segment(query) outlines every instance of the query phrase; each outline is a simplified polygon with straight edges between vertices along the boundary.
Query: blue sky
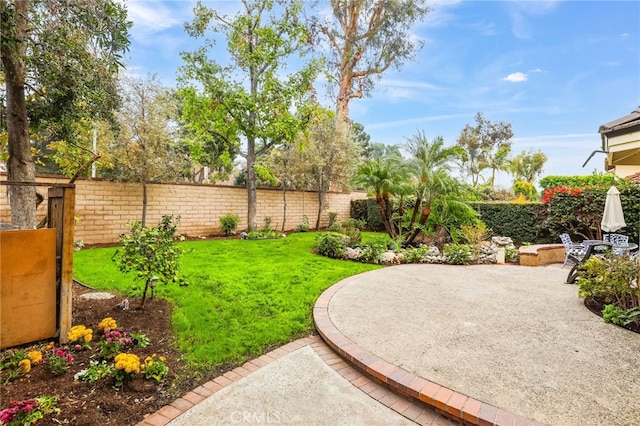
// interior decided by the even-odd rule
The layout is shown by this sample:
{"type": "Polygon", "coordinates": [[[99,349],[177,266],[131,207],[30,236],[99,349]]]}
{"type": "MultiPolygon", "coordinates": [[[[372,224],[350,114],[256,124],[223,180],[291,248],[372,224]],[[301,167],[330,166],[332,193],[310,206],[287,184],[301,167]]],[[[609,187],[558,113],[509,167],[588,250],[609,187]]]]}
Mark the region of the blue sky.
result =
{"type": "MultiPolygon", "coordinates": [[[[409,62],[400,70],[390,69],[380,80],[370,98],[352,101],[349,106],[351,119],[364,125],[374,142],[401,144],[418,131],[424,131],[428,137],[443,136],[447,144],[454,144],[465,124],[474,124],[474,115],[481,111],[488,120],[510,122],[514,131],[513,154],[528,150],[541,150],[549,157],[542,176],[588,174],[595,170],[602,171],[604,156],[598,153],[584,169],[583,164],[592,151],[600,148],[599,126],[630,113],[640,105],[640,1],[469,1],[440,0],[431,2],[433,10],[425,21],[414,28],[416,35],[425,42],[414,62],[409,62]]],[[[182,64],[179,52],[194,50],[197,43],[184,32],[183,23],[192,19],[192,9],[196,2],[188,0],[157,1],[127,0],[130,18],[134,23],[131,48],[127,62],[129,72],[137,74],[157,73],[169,87],[174,84],[177,70],[182,64]]],[[[238,6],[238,2],[202,0],[205,5],[232,12],[238,6]]],[[[496,181],[503,186],[510,185],[509,175],[501,174],[496,181]]],[[[225,44],[220,43],[221,55],[225,44]]]]}

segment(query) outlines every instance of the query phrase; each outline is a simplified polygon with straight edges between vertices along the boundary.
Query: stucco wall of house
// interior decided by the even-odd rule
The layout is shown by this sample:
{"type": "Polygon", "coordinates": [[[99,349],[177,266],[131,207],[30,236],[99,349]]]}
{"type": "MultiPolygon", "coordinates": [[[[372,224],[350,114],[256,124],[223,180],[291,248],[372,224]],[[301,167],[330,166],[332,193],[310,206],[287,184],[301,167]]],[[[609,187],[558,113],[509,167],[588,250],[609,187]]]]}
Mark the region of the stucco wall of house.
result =
{"type": "MultiPolygon", "coordinates": [[[[148,184],[147,225],[156,225],[164,214],[177,215],[181,217],[177,233],[188,236],[205,236],[220,234],[219,218],[229,213],[234,213],[240,217],[238,231],[247,229],[247,193],[245,188],[225,186],[190,184],[148,184]]],[[[128,231],[127,221],[140,220],[142,211],[142,186],[135,184],[115,182],[98,179],[94,180],[83,179],[76,181],[76,207],[75,240],[81,240],[87,245],[117,242],[120,234],[128,231]]],[[[306,191],[286,191],[287,209],[285,230],[293,230],[307,215],[311,227],[315,225],[318,207],[318,193],[306,191]]],[[[257,222],[259,228],[263,226],[266,218],[270,218],[271,229],[281,229],[283,222],[283,192],[277,189],[258,189],[257,194],[257,222]]],[[[321,227],[328,226],[328,212],[336,212],[339,221],[349,218],[351,200],[366,198],[366,192],[338,193],[328,193],[326,210],[321,217],[321,227]]],[[[10,222],[10,209],[7,195],[0,197],[0,222],[10,222]]],[[[47,215],[47,188],[39,186],[38,190],[46,199],[37,209],[38,219],[47,215]]],[[[48,183],[67,183],[69,179],[49,176],[39,176],[36,181],[48,183]]]]}

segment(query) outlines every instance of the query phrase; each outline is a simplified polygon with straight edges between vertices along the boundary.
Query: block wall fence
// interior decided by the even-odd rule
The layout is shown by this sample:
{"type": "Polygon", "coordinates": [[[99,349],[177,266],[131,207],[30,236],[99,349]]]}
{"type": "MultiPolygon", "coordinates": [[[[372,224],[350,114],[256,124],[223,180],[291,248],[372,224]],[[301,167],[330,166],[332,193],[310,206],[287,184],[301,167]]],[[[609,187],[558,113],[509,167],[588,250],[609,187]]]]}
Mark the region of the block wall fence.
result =
{"type": "MultiPolygon", "coordinates": [[[[147,226],[155,226],[165,214],[181,216],[177,233],[191,237],[220,234],[219,218],[229,213],[235,213],[240,219],[237,232],[247,229],[247,190],[242,187],[182,183],[178,184],[148,184],[147,189],[148,200],[146,222],[147,226]]],[[[142,219],[142,187],[138,184],[124,183],[98,179],[81,179],[76,182],[76,207],[75,240],[82,240],[86,245],[116,243],[120,234],[128,231],[127,221],[142,219]]],[[[287,202],[286,230],[294,230],[306,215],[311,226],[315,225],[318,206],[317,192],[288,190],[286,194],[287,202]]],[[[259,228],[263,227],[265,218],[271,218],[271,228],[280,230],[283,222],[283,195],[280,189],[257,189],[257,224],[259,228]]],[[[366,198],[366,192],[338,193],[332,192],[327,195],[327,208],[321,216],[321,227],[328,226],[328,212],[336,212],[338,222],[350,218],[350,200],[366,198]]],[[[6,191],[8,187],[3,185],[4,194],[0,197],[0,222],[10,223],[11,219],[9,202],[6,191]]],[[[47,214],[47,188],[41,187],[37,189],[46,199],[37,209],[38,221],[47,214]]],[[[68,183],[67,178],[41,175],[35,179],[43,183],[68,183]]],[[[0,174],[5,181],[7,174],[0,174]]]]}

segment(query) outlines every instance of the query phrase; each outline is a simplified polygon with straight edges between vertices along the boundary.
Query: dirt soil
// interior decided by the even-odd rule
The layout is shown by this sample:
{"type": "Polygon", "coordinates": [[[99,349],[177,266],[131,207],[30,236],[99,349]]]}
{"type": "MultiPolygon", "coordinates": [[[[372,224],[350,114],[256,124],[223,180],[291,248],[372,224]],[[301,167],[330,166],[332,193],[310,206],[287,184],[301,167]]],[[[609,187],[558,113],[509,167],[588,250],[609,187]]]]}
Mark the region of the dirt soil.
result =
{"type": "MultiPolygon", "coordinates": [[[[57,425],[63,424],[88,426],[97,425],[135,425],[145,417],[189,391],[224,372],[227,368],[197,374],[187,368],[181,360],[181,354],[174,347],[171,331],[171,307],[165,300],[147,298],[144,310],[135,309],[140,305],[140,300],[130,300],[130,310],[123,310],[117,307],[122,298],[99,300],[80,298],[80,294],[93,291],[78,285],[74,285],[73,308],[73,325],[83,325],[94,330],[94,343],[98,338],[98,323],[106,317],[112,317],[122,329],[144,333],[152,342],[147,348],[136,348],[132,351],[142,359],[153,354],[166,357],[169,373],[162,383],[140,377],[126,384],[120,389],[116,388],[112,378],[101,379],[93,383],[74,381],[74,374],[89,367],[90,361],[98,359],[94,344],[91,349],[76,353],[69,371],[60,376],[54,376],[45,365],[34,365],[29,373],[9,383],[0,385],[0,408],[6,408],[13,399],[19,401],[35,397],[54,395],[58,397],[57,407],[62,410],[55,416],[48,415],[36,424],[57,425]]],[[[23,348],[28,351],[34,349],[33,345],[23,348]]],[[[36,348],[42,348],[42,342],[36,348]]]]}

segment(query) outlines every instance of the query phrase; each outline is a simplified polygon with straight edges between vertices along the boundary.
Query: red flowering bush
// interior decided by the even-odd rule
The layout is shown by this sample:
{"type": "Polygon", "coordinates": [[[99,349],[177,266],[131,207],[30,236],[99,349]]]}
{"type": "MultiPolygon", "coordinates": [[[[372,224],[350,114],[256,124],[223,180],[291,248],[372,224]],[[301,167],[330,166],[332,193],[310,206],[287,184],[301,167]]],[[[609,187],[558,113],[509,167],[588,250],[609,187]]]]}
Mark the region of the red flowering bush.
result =
{"type": "Polygon", "coordinates": [[[582,192],[582,188],[575,187],[571,188],[564,186],[560,186],[556,187],[549,188],[544,190],[542,197],[542,204],[546,204],[551,201],[554,196],[559,193],[569,194],[572,196],[577,196],[582,192]]]}

